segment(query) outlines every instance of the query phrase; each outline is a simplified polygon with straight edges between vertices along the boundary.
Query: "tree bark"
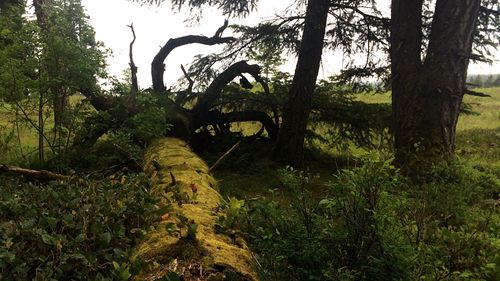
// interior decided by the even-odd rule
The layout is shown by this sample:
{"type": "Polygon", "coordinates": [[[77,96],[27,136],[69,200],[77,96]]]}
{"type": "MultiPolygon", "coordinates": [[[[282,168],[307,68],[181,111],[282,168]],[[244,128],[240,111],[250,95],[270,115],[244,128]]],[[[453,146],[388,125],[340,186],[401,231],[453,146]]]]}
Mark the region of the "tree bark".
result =
{"type": "Polygon", "coordinates": [[[465,84],[468,64],[471,54],[474,33],[480,5],[480,0],[468,0],[460,1],[438,0],[436,4],[428,47],[424,62],[420,60],[422,44],[421,17],[422,1],[412,1],[392,0],[391,38],[392,82],[392,97],[393,105],[396,162],[401,166],[416,171],[422,171],[421,167],[428,167],[432,164],[446,163],[454,157],[455,133],[459,112],[459,108],[466,90],[465,84]]]}
{"type": "Polygon", "coordinates": [[[324,42],[325,31],[327,22],[329,4],[329,0],[308,0],[304,29],[297,63],[288,102],[285,105],[282,125],[279,133],[278,140],[275,151],[275,156],[286,161],[294,167],[299,168],[303,168],[304,155],[303,148],[308,118],[311,108],[311,102],[313,93],[315,89],[317,77],[319,70],[324,42]]]}

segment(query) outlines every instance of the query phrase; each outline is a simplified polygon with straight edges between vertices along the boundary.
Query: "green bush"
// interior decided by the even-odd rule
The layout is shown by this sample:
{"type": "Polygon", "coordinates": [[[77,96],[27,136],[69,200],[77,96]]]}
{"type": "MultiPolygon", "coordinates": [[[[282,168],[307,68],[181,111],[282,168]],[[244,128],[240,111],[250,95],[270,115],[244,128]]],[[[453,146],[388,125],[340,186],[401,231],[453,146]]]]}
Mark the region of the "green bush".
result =
{"type": "Polygon", "coordinates": [[[411,185],[405,193],[405,204],[401,205],[400,218],[413,226],[407,228],[407,234],[414,247],[419,250],[414,268],[415,276],[424,280],[496,280],[500,279],[500,215],[498,208],[498,195],[500,191],[500,182],[496,175],[459,163],[446,167],[434,167],[432,172],[411,185]]]}
{"type": "Polygon", "coordinates": [[[0,195],[0,256],[0,280],[125,280],[133,273],[134,267],[127,263],[131,249],[136,241],[144,235],[150,223],[158,218],[160,211],[157,207],[157,200],[149,194],[144,176],[123,176],[113,179],[109,179],[99,182],[83,180],[76,180],[66,183],[54,181],[49,184],[35,184],[5,177],[1,178],[2,188],[0,195]]]}
{"type": "Polygon", "coordinates": [[[261,263],[263,280],[500,280],[500,215],[498,211],[498,178],[491,174],[463,165],[453,165],[449,167],[436,167],[425,179],[411,180],[403,176],[387,161],[368,157],[360,167],[341,171],[330,184],[330,195],[320,200],[314,197],[309,190],[316,179],[306,173],[289,169],[281,171],[283,184],[291,193],[288,206],[282,206],[272,200],[260,200],[246,204],[246,224],[238,222],[237,227],[241,227],[261,263]]]}
{"type": "Polygon", "coordinates": [[[394,280],[405,279],[413,253],[403,236],[403,231],[390,207],[392,199],[388,191],[401,183],[394,168],[385,162],[369,161],[364,165],[354,170],[346,170],[339,174],[331,184],[331,196],[320,201],[307,190],[316,181],[315,177],[308,174],[290,169],[281,171],[283,184],[291,191],[292,196],[288,208],[278,207],[277,203],[270,201],[260,201],[253,204],[248,211],[249,221],[249,238],[263,265],[262,277],[266,280],[394,280]]]}

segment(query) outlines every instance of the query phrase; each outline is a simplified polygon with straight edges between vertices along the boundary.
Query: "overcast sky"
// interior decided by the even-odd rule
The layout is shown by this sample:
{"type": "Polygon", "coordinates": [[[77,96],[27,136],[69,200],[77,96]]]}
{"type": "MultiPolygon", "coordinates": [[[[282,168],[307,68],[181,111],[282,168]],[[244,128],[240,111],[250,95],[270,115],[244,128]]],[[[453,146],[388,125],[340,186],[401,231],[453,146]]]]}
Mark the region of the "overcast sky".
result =
{"type": "MultiPolygon", "coordinates": [[[[203,9],[203,19],[195,26],[185,20],[189,20],[189,12],[173,13],[169,5],[164,5],[160,7],[149,7],[131,3],[126,0],[82,0],[91,19],[91,24],[95,28],[97,39],[103,43],[114,52],[108,61],[110,74],[118,76],[128,67],[128,48],[132,37],[130,29],[126,26],[133,22],[137,37],[134,47],[134,58],[137,65],[140,86],[144,88],[151,86],[150,69],[150,64],[157,51],[166,43],[168,39],[191,34],[200,34],[210,36],[222,25],[224,18],[216,9],[203,9]]],[[[217,48],[193,44],[174,51],[166,60],[167,71],[165,79],[168,88],[182,75],[180,64],[188,65],[193,55],[212,52],[217,48]]],[[[233,20],[229,23],[254,24],[281,12],[294,0],[261,0],[257,11],[244,20],[233,20]]],[[[320,76],[325,77],[339,71],[342,66],[342,56],[338,54],[324,54],[320,76]]],[[[469,73],[474,74],[500,73],[500,65],[498,61],[494,65],[476,64],[470,66],[469,73]]],[[[378,8],[388,13],[390,0],[379,0],[378,8]]],[[[289,68],[293,71],[294,58],[288,61],[289,68]]]]}

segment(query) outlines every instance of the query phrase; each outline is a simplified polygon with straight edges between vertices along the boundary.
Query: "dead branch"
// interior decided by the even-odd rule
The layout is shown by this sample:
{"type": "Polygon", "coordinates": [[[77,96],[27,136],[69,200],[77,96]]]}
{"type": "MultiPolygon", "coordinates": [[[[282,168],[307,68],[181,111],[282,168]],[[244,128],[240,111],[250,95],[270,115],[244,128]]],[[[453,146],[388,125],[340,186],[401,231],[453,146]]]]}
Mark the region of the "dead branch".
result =
{"type": "Polygon", "coordinates": [[[113,107],[116,103],[116,98],[112,96],[107,96],[100,93],[96,93],[99,92],[89,88],[83,88],[79,89],[79,91],[90,103],[97,111],[104,111],[108,110],[113,107]]]}
{"type": "Polygon", "coordinates": [[[240,75],[240,86],[244,88],[245,89],[252,89],[253,87],[253,86],[249,81],[244,75],[240,75]]]}
{"type": "Polygon", "coordinates": [[[239,146],[241,142],[241,140],[240,140],[234,145],[219,158],[209,169],[209,173],[213,171],[223,160],[239,146]]]}
{"type": "Polygon", "coordinates": [[[164,62],[167,57],[175,48],[186,45],[195,43],[199,44],[208,45],[213,45],[233,42],[236,39],[232,37],[221,37],[222,32],[227,28],[227,21],[225,21],[224,25],[218,29],[213,37],[209,37],[197,35],[191,35],[170,39],[160,50],[154,58],[152,62],[151,72],[153,84],[153,89],[157,92],[162,92],[166,91],[166,85],[165,87],[163,76],[165,71],[165,67],[164,62]]]}
{"type": "Polygon", "coordinates": [[[181,69],[183,73],[189,84],[187,89],[178,93],[177,94],[175,101],[177,104],[182,105],[187,101],[188,97],[192,95],[192,90],[194,85],[194,81],[186,70],[183,65],[181,65],[181,69]]]}
{"type": "Polygon", "coordinates": [[[133,59],[133,46],[136,40],[136,36],[135,31],[133,25],[133,23],[127,26],[130,28],[133,36],[133,39],[130,44],[129,49],[129,57],[130,61],[129,64],[131,72],[131,77],[132,87],[131,91],[133,95],[137,94],[139,90],[137,76],[137,67],[133,59]]]}
{"type": "Polygon", "coordinates": [[[49,147],[51,150],[51,152],[55,154],[55,148],[47,137],[42,129],[29,117],[29,115],[21,105],[16,101],[15,104],[20,111],[22,112],[24,119],[30,123],[32,127],[36,130],[38,134],[40,134],[45,141],[46,141],[49,146],[49,147]]]}
{"type": "Polygon", "coordinates": [[[468,86],[477,87],[481,87],[481,85],[468,82],[466,82],[465,85],[468,86]]]}
{"type": "Polygon", "coordinates": [[[197,103],[193,108],[192,112],[195,114],[205,113],[208,112],[212,104],[220,95],[225,86],[229,83],[234,79],[244,73],[250,74],[254,77],[259,77],[261,67],[255,64],[250,65],[245,61],[239,61],[231,66],[214,79],[207,89],[204,95],[200,97],[197,103]]]}
{"type": "Polygon", "coordinates": [[[275,96],[271,95],[268,83],[259,75],[258,76],[254,76],[254,79],[263,87],[265,94],[266,92],[266,97],[268,97],[270,101],[269,103],[271,106],[273,114],[274,122],[275,122],[276,130],[278,130],[280,121],[279,116],[278,104],[279,104],[275,96]]]}
{"type": "Polygon", "coordinates": [[[63,180],[69,180],[70,178],[69,176],[63,175],[48,171],[44,170],[35,170],[23,168],[15,166],[11,166],[2,164],[0,164],[0,172],[6,172],[10,173],[21,174],[29,178],[30,179],[35,179],[39,181],[63,180]]]}
{"type": "Polygon", "coordinates": [[[169,171],[169,172],[171,179],[171,186],[175,186],[177,183],[176,179],[173,173],[171,172],[173,171],[169,171]]]}
{"type": "Polygon", "coordinates": [[[228,21],[229,20],[225,19],[224,23],[216,32],[213,37],[216,38],[221,38],[224,31],[228,26],[228,21]]]}
{"type": "Polygon", "coordinates": [[[464,93],[468,95],[480,97],[490,97],[492,96],[484,93],[482,93],[466,89],[464,93]]]}
{"type": "Polygon", "coordinates": [[[188,81],[189,85],[186,91],[188,92],[192,92],[193,87],[194,83],[194,82],[187,71],[185,69],[183,65],[181,65],[181,69],[183,72],[183,73],[188,81]]]}
{"type": "Polygon", "coordinates": [[[492,61],[481,55],[477,54],[472,54],[474,53],[468,54],[459,53],[458,55],[463,58],[470,59],[474,61],[477,61],[487,63],[492,63],[492,61]]]}
{"type": "Polygon", "coordinates": [[[256,121],[261,123],[265,128],[268,134],[270,139],[275,140],[277,136],[278,130],[273,121],[265,112],[253,110],[248,110],[236,112],[224,113],[217,110],[212,110],[202,116],[204,117],[197,120],[195,124],[194,121],[191,127],[193,131],[201,127],[204,127],[210,125],[222,125],[230,123],[239,122],[256,121]]]}

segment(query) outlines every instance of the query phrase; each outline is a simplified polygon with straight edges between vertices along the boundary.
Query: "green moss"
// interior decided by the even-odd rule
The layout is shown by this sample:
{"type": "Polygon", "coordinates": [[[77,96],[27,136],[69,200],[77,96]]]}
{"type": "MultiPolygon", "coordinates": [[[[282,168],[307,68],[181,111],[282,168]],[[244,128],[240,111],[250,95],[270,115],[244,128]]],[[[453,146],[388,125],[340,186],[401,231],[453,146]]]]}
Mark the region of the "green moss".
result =
{"type": "Polygon", "coordinates": [[[156,231],[152,232],[136,249],[135,259],[158,265],[143,273],[135,280],[154,280],[161,277],[162,268],[167,267],[168,263],[174,259],[178,259],[180,264],[200,261],[210,265],[209,271],[215,271],[211,278],[218,278],[216,272],[220,272],[226,280],[259,280],[253,268],[254,264],[253,258],[248,249],[239,248],[228,236],[214,233],[214,225],[218,215],[216,211],[222,199],[219,193],[214,189],[217,185],[215,180],[208,172],[208,167],[205,162],[193,153],[185,142],[174,138],[162,138],[153,141],[146,152],[145,157],[145,170],[155,184],[154,193],[161,198],[169,198],[175,201],[182,197],[182,202],[173,205],[173,213],[181,213],[190,222],[197,223],[196,240],[183,238],[186,231],[181,230],[179,237],[172,236],[166,229],[167,224],[172,222],[177,225],[181,222],[174,216],[156,226],[156,231]]]}

